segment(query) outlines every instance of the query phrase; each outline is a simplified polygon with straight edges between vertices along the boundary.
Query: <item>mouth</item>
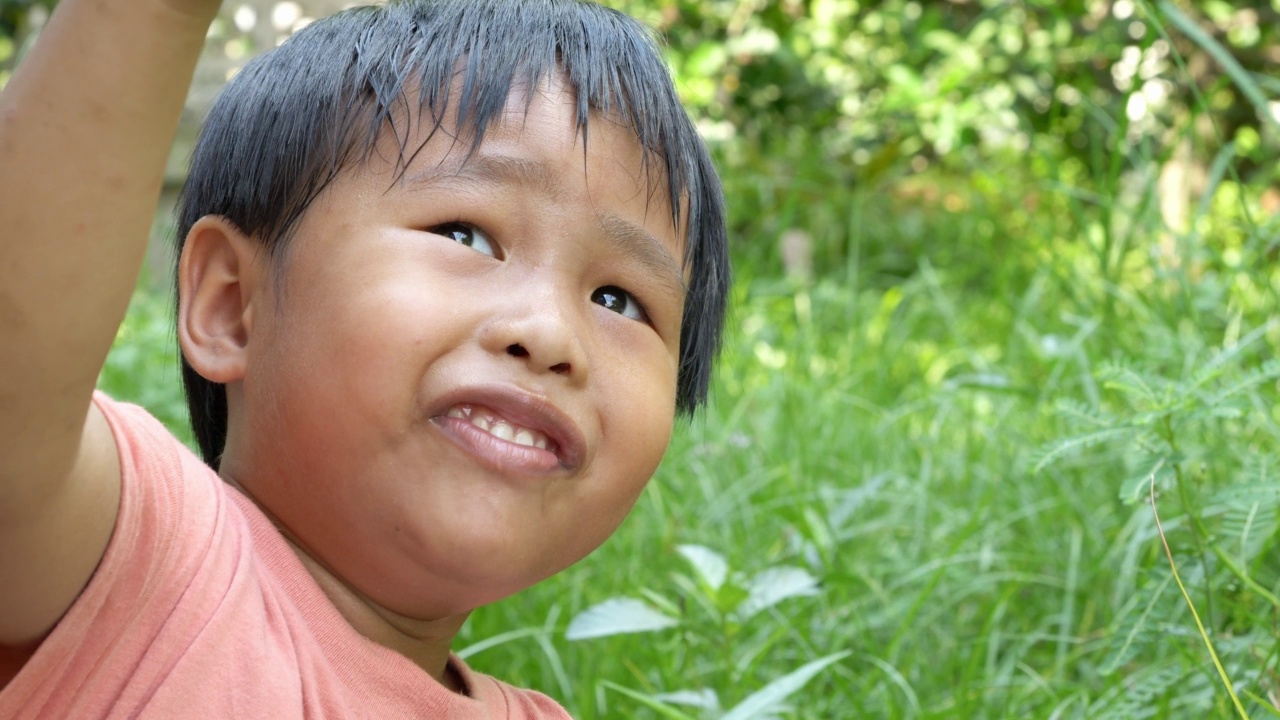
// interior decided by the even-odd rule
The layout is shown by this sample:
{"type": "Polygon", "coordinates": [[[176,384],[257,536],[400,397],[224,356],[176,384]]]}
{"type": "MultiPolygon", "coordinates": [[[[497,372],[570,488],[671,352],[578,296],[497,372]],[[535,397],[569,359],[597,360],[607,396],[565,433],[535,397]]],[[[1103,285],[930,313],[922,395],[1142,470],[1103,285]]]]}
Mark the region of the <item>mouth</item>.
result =
{"type": "Polygon", "coordinates": [[[507,388],[473,388],[445,401],[445,409],[434,416],[431,421],[451,440],[485,466],[502,473],[539,474],[576,469],[581,461],[585,444],[580,432],[570,418],[543,398],[507,388]]]}
{"type": "Polygon", "coordinates": [[[525,427],[511,422],[491,410],[466,403],[461,403],[450,408],[446,413],[447,417],[461,419],[501,440],[528,447],[555,452],[555,445],[545,433],[538,429],[525,427]]]}

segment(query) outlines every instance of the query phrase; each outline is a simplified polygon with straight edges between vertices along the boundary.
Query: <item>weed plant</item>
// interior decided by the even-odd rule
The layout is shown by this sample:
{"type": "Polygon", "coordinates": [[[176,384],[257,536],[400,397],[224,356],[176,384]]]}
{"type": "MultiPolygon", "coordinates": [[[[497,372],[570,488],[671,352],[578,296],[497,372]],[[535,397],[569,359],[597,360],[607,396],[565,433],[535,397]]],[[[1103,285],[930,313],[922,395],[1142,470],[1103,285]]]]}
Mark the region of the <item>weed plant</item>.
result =
{"type": "MultiPolygon", "coordinates": [[[[1036,137],[1028,152],[962,176],[941,171],[891,176],[874,187],[828,187],[815,207],[761,205],[762,199],[795,199],[749,167],[727,167],[738,225],[774,229],[738,239],[738,275],[729,340],[710,406],[679,429],[669,455],[629,521],[602,549],[565,574],[473,615],[457,646],[476,668],[557,696],[577,718],[864,718],[1194,718],[1280,715],[1280,439],[1277,223],[1262,210],[1269,177],[1240,178],[1231,144],[1191,134],[1204,113],[1174,129],[1213,159],[1206,188],[1184,228],[1165,227],[1154,177],[1169,153],[1116,121],[1099,131],[1095,166],[1063,161],[1054,138],[1036,137]],[[773,251],[780,217],[800,222],[822,217],[814,280],[785,279],[773,251]],[[604,631],[565,633],[607,600],[604,631]]],[[[180,434],[185,433],[165,300],[143,290],[131,311],[101,380],[105,390],[148,406],[180,434]]]]}

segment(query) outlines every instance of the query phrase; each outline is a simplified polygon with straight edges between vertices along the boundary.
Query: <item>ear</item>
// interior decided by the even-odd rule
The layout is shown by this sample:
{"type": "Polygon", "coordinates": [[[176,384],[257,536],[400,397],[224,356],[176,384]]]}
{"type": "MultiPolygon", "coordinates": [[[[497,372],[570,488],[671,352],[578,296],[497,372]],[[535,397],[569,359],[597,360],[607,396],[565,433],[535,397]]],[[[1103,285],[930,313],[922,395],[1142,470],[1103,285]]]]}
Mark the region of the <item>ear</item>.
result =
{"type": "Polygon", "coordinates": [[[222,384],[238,381],[244,377],[249,339],[252,332],[254,304],[264,289],[266,256],[261,246],[224,217],[206,215],[194,224],[184,241],[178,274],[178,293],[179,297],[177,331],[182,352],[190,365],[204,378],[222,384]]]}

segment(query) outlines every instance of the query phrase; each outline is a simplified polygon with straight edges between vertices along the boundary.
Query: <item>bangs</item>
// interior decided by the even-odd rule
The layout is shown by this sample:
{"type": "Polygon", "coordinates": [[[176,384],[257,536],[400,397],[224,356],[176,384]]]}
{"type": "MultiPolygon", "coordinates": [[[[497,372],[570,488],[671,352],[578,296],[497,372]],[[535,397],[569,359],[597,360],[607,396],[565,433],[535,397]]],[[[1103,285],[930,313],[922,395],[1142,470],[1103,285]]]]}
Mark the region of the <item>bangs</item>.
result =
{"type": "Polygon", "coordinates": [[[343,79],[344,97],[332,106],[338,111],[329,127],[351,129],[336,145],[330,167],[335,172],[370,158],[381,138],[391,135],[398,154],[393,160],[401,173],[452,112],[458,131],[470,139],[472,152],[482,143],[489,125],[505,110],[513,91],[539,88],[556,74],[576,96],[576,130],[589,142],[589,124],[593,113],[631,129],[641,146],[647,175],[665,181],[665,195],[675,227],[681,225],[683,206],[696,204],[696,155],[703,149],[693,126],[680,105],[655,37],[627,16],[594,4],[570,2],[473,2],[446,0],[442,2],[393,4],[379,11],[352,10],[369,24],[354,46],[350,68],[343,79]]]}

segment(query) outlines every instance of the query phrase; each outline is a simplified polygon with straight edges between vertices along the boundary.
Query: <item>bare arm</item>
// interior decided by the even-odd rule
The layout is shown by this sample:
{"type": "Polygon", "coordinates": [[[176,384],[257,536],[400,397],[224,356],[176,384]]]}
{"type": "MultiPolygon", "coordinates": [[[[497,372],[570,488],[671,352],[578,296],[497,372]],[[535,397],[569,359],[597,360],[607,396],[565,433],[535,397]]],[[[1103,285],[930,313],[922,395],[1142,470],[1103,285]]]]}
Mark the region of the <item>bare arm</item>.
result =
{"type": "Polygon", "coordinates": [[[119,493],[119,470],[114,445],[102,417],[89,403],[96,378],[127,306],[143,254],[169,148],[205,32],[218,7],[218,0],[63,0],[37,44],[0,96],[0,644],[17,644],[41,637],[73,602],[98,563],[114,523],[119,493]]]}

